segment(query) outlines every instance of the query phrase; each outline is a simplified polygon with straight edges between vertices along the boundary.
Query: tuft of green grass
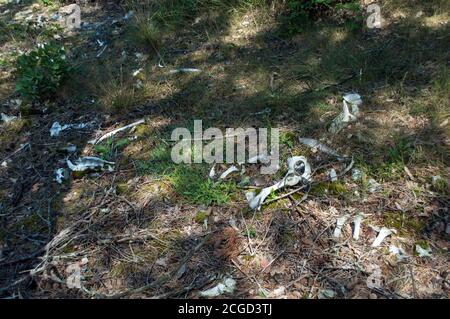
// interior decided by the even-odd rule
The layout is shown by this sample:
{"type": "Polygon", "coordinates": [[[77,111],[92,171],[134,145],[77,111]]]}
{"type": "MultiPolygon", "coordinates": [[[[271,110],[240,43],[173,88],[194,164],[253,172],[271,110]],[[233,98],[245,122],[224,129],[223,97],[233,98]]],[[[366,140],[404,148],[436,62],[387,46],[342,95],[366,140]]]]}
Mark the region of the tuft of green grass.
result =
{"type": "Polygon", "coordinates": [[[356,165],[361,168],[363,175],[363,181],[372,177],[379,181],[394,181],[402,178],[404,173],[404,167],[409,165],[414,162],[420,163],[422,160],[419,155],[420,155],[418,150],[410,141],[408,137],[402,135],[394,137],[394,141],[385,146],[375,153],[373,152],[369,158],[364,159],[361,157],[356,157],[356,165]]]}
{"type": "Polygon", "coordinates": [[[280,132],[279,138],[280,138],[279,144],[284,145],[290,149],[292,149],[294,146],[294,142],[295,144],[296,137],[295,133],[291,132],[280,132]]]}
{"type": "Polygon", "coordinates": [[[255,238],[257,237],[257,233],[256,229],[252,228],[249,228],[249,229],[242,232],[242,235],[247,237],[250,238],[255,238]]]}
{"type": "Polygon", "coordinates": [[[101,105],[108,111],[112,113],[125,113],[129,111],[141,101],[142,99],[141,91],[135,88],[131,83],[126,82],[117,82],[116,80],[112,80],[112,81],[101,88],[101,90],[103,93],[100,99],[101,105]]]}
{"type": "Polygon", "coordinates": [[[120,139],[116,142],[115,142],[113,137],[111,137],[104,143],[95,146],[95,148],[96,152],[100,154],[102,159],[107,160],[112,160],[120,149],[124,148],[125,146],[129,144],[130,140],[128,138],[120,139]]]}
{"type": "Polygon", "coordinates": [[[143,175],[151,175],[152,177],[159,178],[170,174],[169,170],[171,169],[174,164],[171,159],[170,149],[165,145],[158,145],[151,150],[149,154],[149,159],[145,161],[137,161],[137,168],[138,174],[143,175]]]}
{"type": "Polygon", "coordinates": [[[199,213],[198,211],[194,217],[195,222],[200,223],[200,224],[204,222],[204,221],[209,215],[209,213],[205,211],[199,211],[199,213]]]}
{"type": "Polygon", "coordinates": [[[145,161],[137,161],[138,174],[147,175],[167,181],[172,187],[174,192],[181,196],[188,202],[194,204],[202,204],[206,205],[219,204],[225,204],[230,200],[232,195],[236,190],[235,184],[229,182],[215,183],[208,178],[208,167],[204,164],[197,164],[193,165],[185,164],[177,164],[172,161],[169,147],[165,145],[159,145],[152,150],[149,155],[149,159],[145,161]]]}
{"type": "Polygon", "coordinates": [[[162,38],[163,33],[161,29],[154,20],[152,16],[140,9],[135,15],[132,22],[131,26],[129,28],[128,35],[132,43],[143,49],[147,52],[157,52],[161,44],[162,38]]]}
{"type": "Polygon", "coordinates": [[[413,148],[410,142],[405,138],[396,138],[394,145],[389,148],[388,147],[387,153],[386,160],[387,158],[387,163],[392,164],[399,163],[404,164],[408,161],[412,154],[413,148]]]}
{"type": "Polygon", "coordinates": [[[177,31],[189,26],[198,17],[202,16],[206,17],[211,13],[214,15],[214,25],[225,25],[228,19],[224,19],[229,13],[251,8],[266,6],[265,0],[147,0],[143,1],[133,0],[127,0],[124,5],[127,10],[133,10],[135,13],[134,25],[132,32],[141,43],[149,43],[156,44],[162,35],[170,32],[177,31]],[[219,17],[213,14],[220,12],[219,17]]]}
{"type": "Polygon", "coordinates": [[[121,195],[125,193],[129,190],[129,187],[127,183],[120,183],[116,184],[116,186],[115,190],[117,195],[121,195]]]}
{"type": "Polygon", "coordinates": [[[170,175],[169,180],[173,187],[175,192],[181,195],[189,202],[193,204],[202,204],[206,205],[217,204],[226,204],[230,199],[232,194],[236,189],[235,185],[229,182],[215,183],[207,178],[207,170],[205,166],[201,167],[194,167],[186,165],[178,165],[170,175]]]}
{"type": "Polygon", "coordinates": [[[443,178],[438,178],[435,182],[432,181],[433,189],[437,192],[442,194],[446,194],[450,192],[449,190],[449,186],[447,180],[443,178]]]}
{"type": "Polygon", "coordinates": [[[398,230],[403,234],[407,234],[411,232],[416,233],[414,234],[419,234],[425,226],[425,223],[416,217],[409,213],[393,212],[386,212],[383,214],[383,218],[387,226],[394,228],[398,230]]]}
{"type": "Polygon", "coordinates": [[[319,196],[322,196],[328,194],[337,196],[344,195],[348,192],[347,189],[343,183],[338,181],[339,182],[322,182],[314,184],[311,188],[311,194],[315,194],[319,196]]]}

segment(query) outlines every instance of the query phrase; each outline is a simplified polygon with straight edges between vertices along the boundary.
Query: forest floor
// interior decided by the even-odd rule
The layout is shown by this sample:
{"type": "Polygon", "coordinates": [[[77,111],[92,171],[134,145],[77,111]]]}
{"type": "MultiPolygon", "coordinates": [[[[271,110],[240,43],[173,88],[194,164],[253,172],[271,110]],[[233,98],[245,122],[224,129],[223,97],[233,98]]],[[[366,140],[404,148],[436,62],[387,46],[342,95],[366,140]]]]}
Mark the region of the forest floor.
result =
{"type": "MultiPolygon", "coordinates": [[[[63,4],[53,1],[0,1],[0,112],[17,118],[0,120],[0,296],[7,298],[201,298],[204,291],[223,282],[236,284],[218,297],[251,298],[446,298],[450,297],[449,256],[450,219],[449,214],[449,50],[448,1],[380,1],[383,24],[381,29],[368,29],[363,21],[357,25],[321,22],[287,37],[280,25],[278,6],[261,1],[240,1],[246,5],[219,5],[214,1],[185,1],[205,5],[191,8],[189,14],[164,20],[167,25],[160,34],[147,24],[150,16],[163,13],[164,6],[151,7],[159,1],[135,2],[103,1],[80,3],[82,27],[71,31],[60,27],[51,18],[63,4]],[[201,119],[204,127],[280,128],[280,171],[271,175],[259,175],[258,165],[248,165],[246,173],[234,173],[221,183],[208,178],[211,164],[175,164],[171,159],[171,131],[177,127],[192,129],[194,119],[201,119]],[[64,44],[68,60],[75,68],[52,99],[29,104],[15,92],[15,64],[18,56],[49,40],[64,44]],[[289,156],[305,156],[312,167],[311,182],[304,187],[282,189],[269,196],[269,202],[259,210],[250,209],[245,194],[248,189],[260,189],[284,178],[289,156]],[[362,95],[359,117],[337,133],[330,133],[329,126],[342,109],[342,96],[350,91],[362,95]],[[114,163],[113,169],[84,174],[70,173],[65,160],[74,161],[81,156],[95,156],[114,163]],[[302,144],[298,138],[315,138],[353,162],[346,173],[349,163],[302,144]],[[113,130],[142,119],[146,122],[95,145],[89,142],[113,130]],[[52,137],[49,129],[55,124],[87,124],[81,128],[71,127],[52,137]],[[391,232],[377,248],[371,245],[383,226],[391,232]],[[362,218],[359,240],[353,239],[353,221],[357,215],[362,218]],[[347,217],[339,237],[334,236],[338,218],[347,217]],[[336,182],[326,179],[331,167],[339,173],[336,182]],[[55,171],[64,168],[62,183],[55,181],[55,171]],[[178,68],[197,68],[200,72],[170,72],[178,68]],[[75,151],[67,152],[67,145],[76,145],[75,151]]],[[[214,167],[220,174],[230,166],[223,164],[214,167]]]]}

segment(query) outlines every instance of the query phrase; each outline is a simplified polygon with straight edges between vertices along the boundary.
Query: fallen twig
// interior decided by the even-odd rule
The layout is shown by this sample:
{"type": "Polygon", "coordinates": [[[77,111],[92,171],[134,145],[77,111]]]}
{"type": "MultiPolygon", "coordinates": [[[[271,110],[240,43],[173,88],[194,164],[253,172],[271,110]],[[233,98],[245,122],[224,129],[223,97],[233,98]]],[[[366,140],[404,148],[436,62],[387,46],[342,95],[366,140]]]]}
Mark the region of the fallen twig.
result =
{"type": "Polygon", "coordinates": [[[26,143],[26,144],[21,145],[18,149],[11,154],[7,156],[7,157],[0,161],[1,162],[3,162],[12,157],[27,147],[30,147],[30,143],[26,143]]]}
{"type": "Polygon", "coordinates": [[[142,286],[138,288],[132,289],[116,294],[112,295],[96,294],[95,296],[98,298],[102,298],[115,299],[122,298],[129,295],[134,294],[141,293],[151,288],[159,286],[163,284],[175,276],[180,270],[193,256],[211,237],[214,233],[210,233],[193,249],[182,259],[174,269],[167,274],[152,282],[146,285],[142,286]]]}

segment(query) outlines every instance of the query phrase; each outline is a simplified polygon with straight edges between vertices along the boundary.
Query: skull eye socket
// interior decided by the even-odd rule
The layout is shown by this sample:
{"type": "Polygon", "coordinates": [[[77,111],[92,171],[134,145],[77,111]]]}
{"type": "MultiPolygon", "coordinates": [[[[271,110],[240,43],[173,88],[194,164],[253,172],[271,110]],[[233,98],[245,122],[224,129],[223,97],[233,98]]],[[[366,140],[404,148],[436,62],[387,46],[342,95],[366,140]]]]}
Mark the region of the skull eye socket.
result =
{"type": "Polygon", "coordinates": [[[295,171],[297,171],[297,172],[302,174],[304,171],[305,166],[303,162],[300,162],[296,163],[294,167],[295,171]]]}

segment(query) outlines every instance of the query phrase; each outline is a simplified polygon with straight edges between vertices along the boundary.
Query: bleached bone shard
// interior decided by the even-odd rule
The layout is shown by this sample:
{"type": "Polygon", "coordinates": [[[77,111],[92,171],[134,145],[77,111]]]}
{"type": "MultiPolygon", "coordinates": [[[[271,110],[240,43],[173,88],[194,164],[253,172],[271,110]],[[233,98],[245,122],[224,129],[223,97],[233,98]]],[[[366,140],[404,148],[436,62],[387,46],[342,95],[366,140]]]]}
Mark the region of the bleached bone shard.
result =
{"type": "Polygon", "coordinates": [[[307,160],[304,156],[296,156],[288,158],[288,171],[285,177],[285,184],[288,186],[293,186],[297,184],[301,181],[309,182],[311,179],[311,169],[310,165],[307,160]]]}
{"type": "Polygon", "coordinates": [[[230,294],[234,292],[236,285],[236,281],[232,278],[226,278],[220,283],[214,287],[207,290],[203,291],[200,292],[200,296],[205,297],[216,297],[225,293],[230,293],[230,294]]]}
{"type": "Polygon", "coordinates": [[[328,289],[324,290],[320,290],[318,295],[318,299],[331,299],[335,297],[336,295],[335,291],[328,289]]]}
{"type": "Polygon", "coordinates": [[[336,223],[336,227],[333,233],[333,237],[335,238],[339,238],[341,236],[342,228],[345,223],[347,220],[349,216],[347,215],[345,215],[337,219],[336,223]]]}
{"type": "Polygon", "coordinates": [[[389,248],[389,252],[394,255],[395,255],[397,262],[400,262],[409,257],[401,247],[398,247],[394,245],[390,245],[389,248]]]}
{"type": "Polygon", "coordinates": [[[313,149],[316,149],[324,153],[337,157],[343,157],[336,152],[336,151],[320,142],[314,139],[310,138],[299,138],[299,142],[313,149]]]}
{"type": "Polygon", "coordinates": [[[275,289],[271,292],[270,293],[270,297],[275,298],[279,298],[285,295],[286,290],[285,286],[281,286],[275,289]]]}
{"type": "Polygon", "coordinates": [[[257,209],[259,210],[265,200],[272,192],[282,188],[283,184],[281,181],[269,187],[267,187],[261,190],[261,192],[257,195],[256,196],[254,192],[249,192],[245,195],[249,201],[249,205],[251,209],[257,209]]]}
{"type": "Polygon", "coordinates": [[[3,113],[1,113],[1,120],[6,123],[12,122],[13,121],[17,119],[19,117],[15,116],[8,116],[7,114],[3,113]]]}
{"type": "Polygon", "coordinates": [[[256,195],[254,191],[249,191],[245,193],[245,196],[248,202],[251,202],[254,198],[256,195]]]}
{"type": "Polygon", "coordinates": [[[240,171],[239,170],[236,166],[232,166],[230,167],[220,175],[219,180],[223,180],[224,179],[230,174],[234,172],[240,171]]]}
{"type": "Polygon", "coordinates": [[[65,130],[73,128],[76,129],[81,129],[85,128],[90,124],[86,123],[74,124],[70,124],[60,125],[60,123],[59,122],[54,122],[52,125],[51,129],[50,127],[50,136],[53,137],[59,136],[60,132],[64,131],[65,130]]]}
{"type": "Polygon", "coordinates": [[[267,163],[270,159],[266,154],[259,154],[261,155],[254,156],[250,158],[249,158],[247,162],[250,164],[263,163],[263,164],[267,163]]]}
{"type": "Polygon", "coordinates": [[[429,247],[426,249],[425,249],[418,244],[416,244],[415,249],[419,257],[432,257],[431,252],[432,251],[430,247],[429,247]]]}
{"type": "Polygon", "coordinates": [[[215,165],[217,164],[214,163],[210,170],[209,175],[208,175],[210,179],[214,179],[216,175],[215,169],[215,165]]]}
{"type": "Polygon", "coordinates": [[[108,46],[109,45],[104,45],[100,52],[95,56],[98,58],[105,52],[105,51],[108,46]]]}
{"type": "Polygon", "coordinates": [[[369,179],[368,182],[368,190],[370,193],[374,193],[378,191],[381,185],[373,179],[369,179]]]}
{"type": "Polygon", "coordinates": [[[52,125],[51,129],[50,127],[50,135],[51,137],[58,136],[62,130],[66,129],[67,127],[68,126],[64,126],[64,128],[58,123],[60,122],[54,122],[52,125]]]}
{"type": "Polygon", "coordinates": [[[362,103],[361,97],[357,94],[346,94],[343,98],[343,109],[341,113],[334,119],[330,127],[329,131],[334,134],[338,133],[338,132],[344,128],[347,124],[356,120],[359,113],[359,107],[362,103]],[[348,104],[350,104],[352,109],[352,113],[349,112],[348,104]]]}
{"type": "Polygon", "coordinates": [[[360,232],[361,222],[363,218],[362,214],[357,214],[354,219],[353,221],[354,225],[353,239],[355,240],[359,240],[359,236],[360,232]]]}
{"type": "Polygon", "coordinates": [[[135,70],[132,74],[133,77],[137,77],[143,70],[143,68],[138,68],[140,69],[135,70]]]}
{"type": "Polygon", "coordinates": [[[179,69],[169,70],[170,74],[183,73],[196,73],[201,72],[201,70],[196,68],[177,68],[179,69]]]}
{"type": "Polygon", "coordinates": [[[124,126],[120,128],[114,130],[110,132],[105,134],[99,138],[97,139],[88,141],[88,143],[93,144],[97,144],[102,141],[109,138],[109,137],[113,136],[118,133],[125,130],[130,129],[138,125],[145,123],[145,120],[143,119],[140,120],[135,122],[124,126]]]}
{"type": "Polygon", "coordinates": [[[77,148],[76,145],[72,144],[68,144],[67,146],[62,148],[62,150],[63,150],[69,153],[73,153],[75,152],[77,148]]]}
{"type": "Polygon", "coordinates": [[[338,181],[337,180],[337,174],[335,169],[331,169],[328,173],[329,176],[331,181],[334,182],[338,181]]]}
{"type": "Polygon", "coordinates": [[[64,179],[64,169],[62,168],[60,168],[55,171],[55,179],[57,183],[62,184],[62,180],[64,179]]]}
{"type": "Polygon", "coordinates": [[[372,247],[377,247],[381,244],[384,239],[394,233],[395,233],[395,231],[387,228],[386,227],[382,227],[378,235],[375,239],[371,246],[372,247]]]}
{"type": "Polygon", "coordinates": [[[116,164],[113,162],[106,161],[96,157],[83,157],[79,159],[78,159],[74,165],[70,160],[67,160],[67,164],[70,170],[80,172],[88,170],[94,170],[103,169],[105,165],[107,166],[109,170],[112,170],[111,164],[112,165],[116,164]]]}
{"type": "Polygon", "coordinates": [[[352,171],[352,180],[357,181],[360,179],[361,179],[361,171],[359,169],[355,168],[353,168],[352,171]]]}
{"type": "Polygon", "coordinates": [[[360,115],[359,114],[359,106],[362,105],[362,100],[360,95],[358,94],[353,93],[351,94],[347,94],[343,96],[344,101],[349,102],[352,107],[352,113],[356,116],[360,115]]]}
{"type": "Polygon", "coordinates": [[[286,186],[294,186],[301,182],[305,183],[310,181],[311,175],[311,169],[309,164],[306,158],[302,156],[296,156],[288,158],[288,171],[284,178],[280,181],[271,186],[262,189],[258,195],[254,196],[256,194],[250,192],[246,194],[246,196],[249,202],[249,206],[253,209],[260,209],[265,200],[272,192],[280,189],[286,186]]]}

